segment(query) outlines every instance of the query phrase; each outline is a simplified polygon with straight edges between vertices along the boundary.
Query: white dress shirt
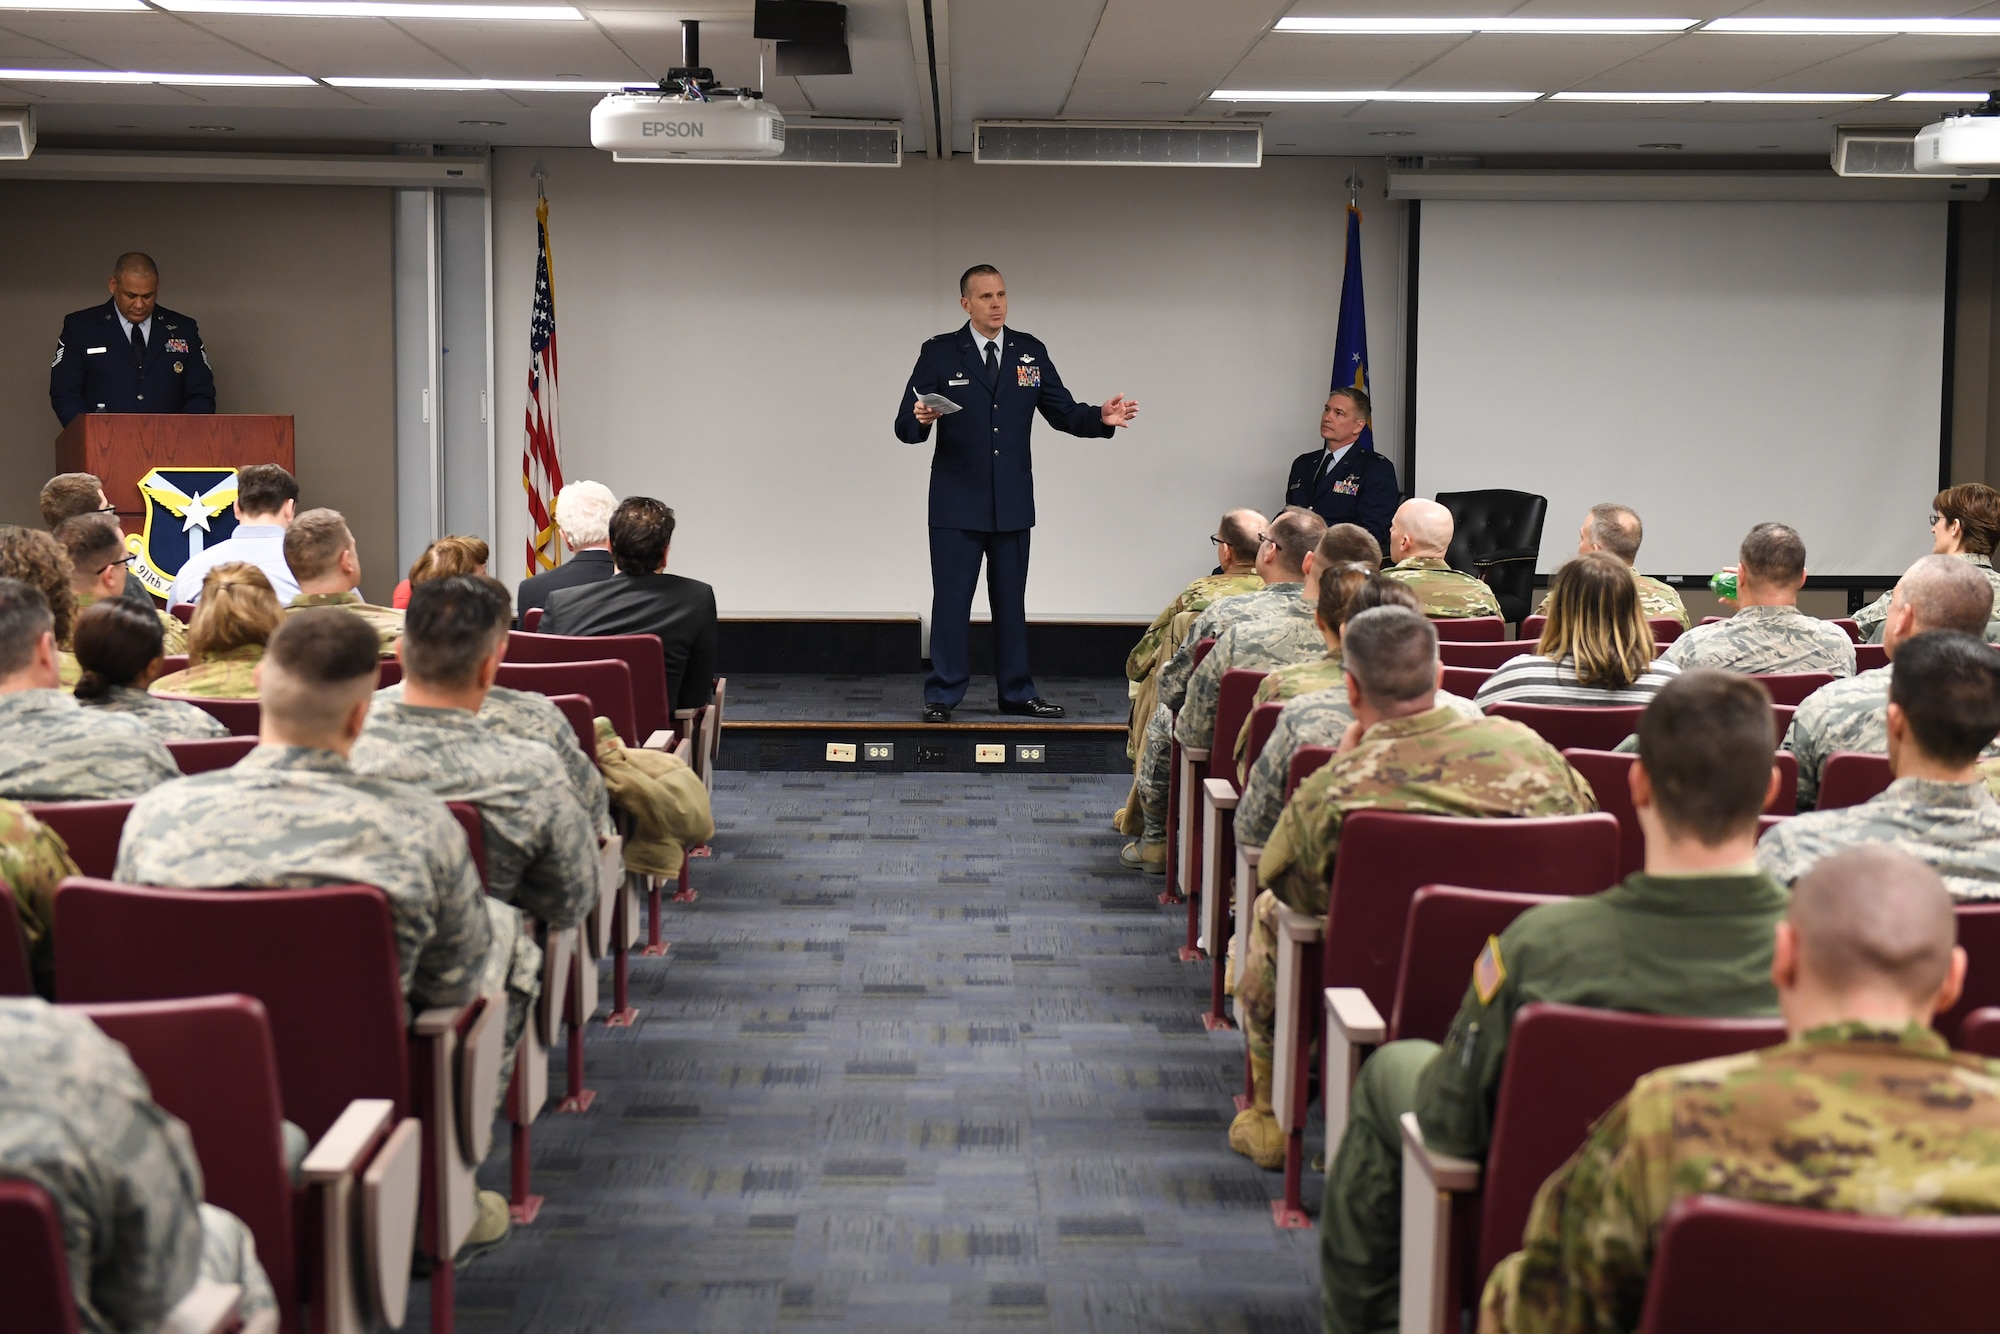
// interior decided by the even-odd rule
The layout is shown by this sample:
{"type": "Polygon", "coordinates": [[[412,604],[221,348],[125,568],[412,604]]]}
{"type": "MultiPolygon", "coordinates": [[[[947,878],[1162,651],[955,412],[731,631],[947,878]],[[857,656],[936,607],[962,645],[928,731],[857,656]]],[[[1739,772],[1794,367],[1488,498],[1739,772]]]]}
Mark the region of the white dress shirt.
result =
{"type": "Polygon", "coordinates": [[[187,561],[179,571],[168,597],[169,603],[198,603],[203,578],[214,566],[232,562],[247,562],[262,570],[271,584],[280,607],[287,606],[301,591],[284,558],[283,545],[286,528],[276,524],[240,524],[231,536],[205,549],[187,561]]]}
{"type": "Polygon", "coordinates": [[[990,340],[981,334],[976,327],[968,324],[974,342],[977,355],[983,366],[986,346],[990,342],[995,348],[996,365],[1004,359],[1004,341],[1005,331],[1004,326],[995,332],[990,340]]]}
{"type": "Polygon", "coordinates": [[[131,330],[135,327],[139,329],[145,338],[149,352],[152,346],[151,341],[150,329],[153,322],[153,317],[150,313],[145,320],[135,325],[130,320],[125,320],[121,313],[120,320],[126,327],[125,340],[129,349],[131,338],[131,330]]]}
{"type": "Polygon", "coordinates": [[[1316,470],[1311,489],[1316,490],[1321,481],[1333,471],[1344,457],[1354,446],[1355,441],[1327,453],[1327,457],[1321,460],[1316,470]]]}

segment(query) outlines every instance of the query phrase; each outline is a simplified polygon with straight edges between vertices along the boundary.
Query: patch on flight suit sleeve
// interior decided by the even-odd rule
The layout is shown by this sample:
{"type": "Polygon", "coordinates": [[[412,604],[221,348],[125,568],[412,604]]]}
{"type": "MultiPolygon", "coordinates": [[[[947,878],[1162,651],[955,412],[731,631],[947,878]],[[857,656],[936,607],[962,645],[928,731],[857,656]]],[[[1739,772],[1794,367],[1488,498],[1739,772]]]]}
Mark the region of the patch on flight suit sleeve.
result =
{"type": "Polygon", "coordinates": [[[1039,387],[1041,383],[1041,366],[1019,365],[1017,369],[1017,387],[1039,387]]]}
{"type": "Polygon", "coordinates": [[[1507,976],[1497,937],[1489,936],[1485,946],[1475,962],[1473,973],[1474,989],[1482,1004],[1490,1004],[1507,976]]]}

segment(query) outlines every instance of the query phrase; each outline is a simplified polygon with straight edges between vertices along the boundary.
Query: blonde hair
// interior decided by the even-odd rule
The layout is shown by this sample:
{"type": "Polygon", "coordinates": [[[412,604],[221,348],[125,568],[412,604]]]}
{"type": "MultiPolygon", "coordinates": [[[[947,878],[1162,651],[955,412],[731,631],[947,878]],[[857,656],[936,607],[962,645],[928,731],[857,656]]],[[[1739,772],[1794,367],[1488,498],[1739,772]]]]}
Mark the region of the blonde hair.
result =
{"type": "Polygon", "coordinates": [[[1613,554],[1595,552],[1568,561],[1554,573],[1542,613],[1548,618],[1537,646],[1538,655],[1555,660],[1571,658],[1580,684],[1618,690],[1631,685],[1651,666],[1656,650],[1651,629],[1643,614],[1633,571],[1613,554]]]}
{"type": "Polygon", "coordinates": [[[466,535],[449,535],[432,542],[410,567],[408,579],[412,587],[430,580],[455,575],[482,575],[490,558],[490,548],[482,538],[466,535]]]}
{"type": "Polygon", "coordinates": [[[284,617],[268,577],[256,566],[238,561],[215,566],[204,578],[200,598],[188,630],[188,657],[191,666],[245,645],[265,645],[284,617]]]}

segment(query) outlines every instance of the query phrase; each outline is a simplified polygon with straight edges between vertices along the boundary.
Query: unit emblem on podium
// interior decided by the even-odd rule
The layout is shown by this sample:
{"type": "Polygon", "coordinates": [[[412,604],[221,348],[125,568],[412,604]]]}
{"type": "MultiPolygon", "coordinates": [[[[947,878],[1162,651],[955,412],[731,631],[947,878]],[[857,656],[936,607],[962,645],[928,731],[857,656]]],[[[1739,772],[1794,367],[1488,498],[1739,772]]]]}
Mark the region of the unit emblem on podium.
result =
{"type": "Polygon", "coordinates": [[[233,507],[237,497],[237,470],[224,467],[156,467],[145,474],[138,486],[145,503],[143,532],[126,538],[127,547],[137,558],[129,568],[146,589],[165,598],[183,564],[206,547],[229,537],[237,525],[233,507]]]}

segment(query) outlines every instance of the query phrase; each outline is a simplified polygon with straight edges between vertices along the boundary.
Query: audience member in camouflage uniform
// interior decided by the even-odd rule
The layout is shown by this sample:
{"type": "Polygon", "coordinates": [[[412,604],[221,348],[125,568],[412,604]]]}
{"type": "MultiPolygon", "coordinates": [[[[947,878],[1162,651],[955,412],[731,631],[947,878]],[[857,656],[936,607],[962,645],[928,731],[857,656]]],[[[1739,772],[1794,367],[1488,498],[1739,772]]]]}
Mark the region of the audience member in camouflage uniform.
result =
{"type": "Polygon", "coordinates": [[[1698,668],[1668,684],[1645,712],[1632,788],[1638,819],[1645,836],[1645,869],[1602,893],[1530,909],[1485,945],[1443,1045],[1415,1039],[1385,1044],[1366,1059],[1356,1080],[1346,1129],[1331,1158],[1320,1225],[1324,1328],[1337,1334],[1395,1330],[1399,1324],[1402,1194],[1400,1116],[1414,1111],[1427,1144],[1446,1154],[1482,1161],[1488,1150],[1513,1019],[1524,1006],[1540,1001],[1691,1017],[1769,1016],[1777,1007],[1770,976],[1774,930],[1787,904],[1784,888],[1752,867],[1759,816],[1779,782],[1771,755],[1772,713],[1766,692],[1740,676],[1698,668]]]}
{"type": "Polygon", "coordinates": [[[1317,548],[1326,532],[1323,521],[1312,511],[1295,508],[1284,510],[1261,537],[1256,568],[1265,586],[1253,592],[1218,599],[1197,616],[1178,648],[1159,673],[1160,695],[1147,725],[1135,771],[1134,797],[1116,822],[1122,831],[1140,836],[1121,851],[1121,864],[1158,874],[1164,870],[1164,842],[1171,760],[1173,713],[1181,707],[1194,665],[1193,650],[1204,639],[1213,639],[1234,623],[1280,614],[1299,597],[1317,548]]]}
{"type": "Polygon", "coordinates": [[[1276,907],[1280,902],[1301,913],[1324,914],[1342,823],[1352,810],[1375,809],[1472,818],[1586,813],[1595,808],[1591,788],[1548,743],[1521,724],[1495,718],[1468,719],[1435,701],[1440,673],[1435,630],[1425,618],[1404,606],[1382,606],[1354,615],[1341,632],[1348,699],[1355,716],[1334,759],[1300,785],[1285,805],[1262,855],[1248,958],[1239,969],[1236,993],[1243,1010],[1255,1085],[1254,1106],[1238,1115],[1230,1130],[1230,1146],[1269,1169],[1281,1165],[1285,1146],[1271,1106],[1271,1067],[1275,1006],[1276,907]]]}
{"type": "Polygon", "coordinates": [[[1703,1194],[1881,1217],[1949,1218],[2000,1213],[2000,1063],[1950,1051],[1928,1025],[1959,996],[1966,966],[1947,893],[1934,872],[1895,850],[1876,847],[1852,849],[1823,862],[1799,882],[1778,933],[1773,971],[1789,1040],[1775,1048],[1654,1071],[1601,1119],[1577,1153],[1541,1187],[1520,1250],[1496,1267],[1485,1290],[1480,1328],[1511,1334],[1574,1334],[1638,1328],[1666,1212],[1680,1197],[1703,1194]]]}
{"type": "Polygon", "coordinates": [[[1976,569],[1951,556],[1934,554],[1919,559],[1906,571],[1894,589],[1882,640],[1891,664],[1834,682],[1813,693],[1797,708],[1783,744],[1796,755],[1798,766],[1797,804],[1802,811],[1813,807],[1826,758],[1838,751],[1887,753],[1887,710],[1894,659],[1899,643],[1924,631],[1949,630],[1981,635],[1991,613],[1992,589],[1976,569]]]}
{"type": "Polygon", "coordinates": [[[1853,676],[1857,662],[1853,644],[1839,626],[1802,614],[1795,604],[1807,574],[1805,545],[1795,530],[1781,523],[1760,523],[1744,539],[1739,550],[1737,612],[1727,620],[1694,628],[1668,647],[1664,659],[1683,668],[1702,666],[1753,674],[1825,672],[1840,677],[1853,676]]]}
{"type": "Polygon", "coordinates": [[[1636,560],[1643,538],[1643,526],[1637,513],[1628,506],[1604,502],[1592,507],[1580,529],[1577,555],[1582,556],[1598,550],[1609,553],[1633,570],[1639,593],[1642,613],[1646,618],[1675,619],[1685,631],[1692,621],[1678,591],[1659,580],[1636,572],[1636,560]]]}
{"type": "Polygon", "coordinates": [[[80,1329],[95,1334],[157,1328],[200,1279],[241,1285],[237,1314],[246,1320],[275,1310],[275,1297],[245,1225],[231,1214],[202,1202],[202,1175],[187,1128],[152,1101],[147,1083],[126,1051],[82,1015],[57,1009],[37,998],[0,998],[0,1176],[28,1181],[48,1192],[59,1218],[80,1329]]]}
{"type": "Polygon", "coordinates": [[[1395,562],[1383,572],[1408,584],[1416,592],[1426,617],[1442,619],[1493,616],[1502,614],[1496,598],[1484,582],[1451,568],[1444,559],[1453,537],[1454,521],[1449,509],[1434,501],[1416,498],[1404,502],[1396,511],[1391,527],[1389,555],[1395,562]]]}
{"type": "Polygon", "coordinates": [[[188,668],[157,679],[149,689],[160,695],[234,699],[258,698],[256,670],[271,636],[283,620],[283,611],[263,570],[244,561],[216,565],[203,579],[201,597],[188,630],[188,668]]]}
{"type": "Polygon", "coordinates": [[[403,634],[405,612],[367,603],[358,592],[361,570],[356,542],[343,516],[333,509],[319,508],[300,513],[285,531],[283,548],[285,560],[301,590],[286,607],[287,615],[316,606],[341,607],[358,616],[379,634],[382,657],[393,657],[395,641],[403,634]]]}
{"type": "MultiPolygon", "coordinates": [[[[1931,526],[1935,554],[1955,556],[1979,571],[1991,587],[1994,597],[1993,609],[1981,633],[1987,642],[2000,642],[2000,574],[1990,560],[2000,536],[2000,493],[1981,483],[1963,483],[1940,492],[1934,499],[1931,526]]],[[[1855,623],[1865,643],[1884,643],[1886,623],[1894,590],[1854,614],[1855,623]]]]}
{"type": "Polygon", "coordinates": [[[51,930],[55,890],[67,876],[80,874],[61,837],[14,802],[0,800],[0,878],[13,892],[17,914],[37,988],[43,995],[53,995],[53,960],[51,930]]]}
{"type": "Polygon", "coordinates": [[[152,612],[118,598],[106,598],[87,608],[78,616],[72,644],[80,672],[72,694],[84,707],[133,718],[163,740],[222,738],[230,734],[220,721],[193,704],[152,695],[144,686],[160,668],[164,635],[152,612]]]}
{"type": "MultiPolygon", "coordinates": [[[[110,516],[93,513],[69,518],[54,530],[54,536],[69,556],[72,570],[70,586],[79,614],[102,600],[123,601],[131,556],[126,547],[122,531],[110,516]]],[[[160,626],[164,654],[183,654],[186,649],[186,627],[176,615],[147,605],[146,609],[160,626]]],[[[72,687],[80,673],[71,652],[65,652],[61,664],[63,686],[72,687]]],[[[72,640],[64,640],[63,648],[73,650],[72,640]]]]}
{"type": "Polygon", "coordinates": [[[179,770],[161,740],[136,720],[84,708],[57,689],[55,623],[42,592],[13,578],[0,578],[0,796],[31,802],[129,798],[179,776],[179,770]]]}
{"type": "Polygon", "coordinates": [[[1979,756],[2000,732],[2000,654],[1969,634],[1937,630],[1903,640],[1898,646],[1886,712],[1886,746],[1895,781],[1883,793],[1857,806],[1806,813],[1778,823],[1759,843],[1758,864],[1781,882],[1790,885],[1827,856],[1859,844],[1891,844],[1927,863],[1941,875],[1956,900],[2000,899],[2000,809],[1979,772],[1979,756]]]}

